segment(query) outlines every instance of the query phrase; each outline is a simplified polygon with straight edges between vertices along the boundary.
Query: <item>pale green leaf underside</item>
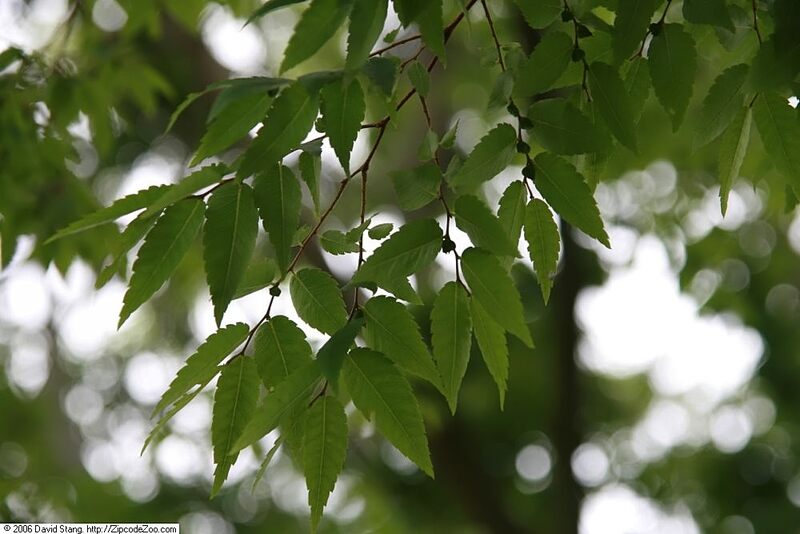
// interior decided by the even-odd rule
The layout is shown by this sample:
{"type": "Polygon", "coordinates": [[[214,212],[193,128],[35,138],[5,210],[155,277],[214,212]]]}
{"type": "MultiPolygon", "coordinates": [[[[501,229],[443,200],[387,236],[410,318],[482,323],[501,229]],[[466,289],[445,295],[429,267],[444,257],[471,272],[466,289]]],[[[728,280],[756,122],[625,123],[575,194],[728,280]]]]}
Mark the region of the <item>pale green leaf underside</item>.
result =
{"type": "Polygon", "coordinates": [[[535,270],[545,304],[548,302],[551,289],[558,262],[559,248],[559,231],[548,206],[542,200],[534,199],[526,206],[525,217],[524,234],[527,242],[529,254],[535,270]]]}
{"type": "Polygon", "coordinates": [[[476,299],[470,298],[470,312],[475,338],[485,363],[498,388],[500,406],[502,411],[507,388],[508,370],[509,365],[508,358],[508,350],[505,332],[502,327],[493,320],[476,299]]]}
{"type": "Polygon", "coordinates": [[[442,381],[443,390],[452,414],[456,411],[459,390],[468,365],[471,347],[471,340],[472,322],[470,316],[469,299],[465,290],[458,282],[448,282],[440,291],[434,303],[431,315],[431,337],[433,348],[433,352],[442,381]]]}

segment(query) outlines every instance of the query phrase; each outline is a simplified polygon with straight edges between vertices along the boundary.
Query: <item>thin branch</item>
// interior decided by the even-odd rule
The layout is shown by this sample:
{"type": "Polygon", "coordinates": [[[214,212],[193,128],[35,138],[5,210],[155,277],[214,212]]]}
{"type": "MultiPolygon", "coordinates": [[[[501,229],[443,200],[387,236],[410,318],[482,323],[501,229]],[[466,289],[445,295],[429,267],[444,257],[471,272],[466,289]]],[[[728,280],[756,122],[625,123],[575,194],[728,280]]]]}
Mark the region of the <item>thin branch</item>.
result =
{"type": "Polygon", "coordinates": [[[421,34],[417,34],[412,36],[396,41],[384,47],[374,51],[370,53],[369,57],[372,57],[380,55],[388,51],[413,41],[421,39],[421,34]]]}
{"type": "Polygon", "coordinates": [[[762,42],[762,36],[759,27],[758,17],[757,10],[757,4],[756,0],[752,0],[753,27],[757,36],[758,41],[761,46],[762,42]]]}
{"type": "Polygon", "coordinates": [[[498,60],[502,70],[505,71],[506,69],[502,54],[501,47],[496,32],[492,17],[489,9],[487,5],[485,0],[481,0],[481,4],[486,17],[497,52],[498,60]]]}

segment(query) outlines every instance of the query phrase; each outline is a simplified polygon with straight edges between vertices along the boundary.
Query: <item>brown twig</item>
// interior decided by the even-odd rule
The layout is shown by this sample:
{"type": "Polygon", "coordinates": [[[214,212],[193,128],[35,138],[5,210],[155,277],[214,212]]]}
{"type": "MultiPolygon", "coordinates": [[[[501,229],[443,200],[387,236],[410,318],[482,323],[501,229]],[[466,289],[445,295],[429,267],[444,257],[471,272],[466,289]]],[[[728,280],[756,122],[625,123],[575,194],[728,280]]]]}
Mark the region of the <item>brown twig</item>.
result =
{"type": "Polygon", "coordinates": [[[384,47],[374,51],[370,53],[369,57],[377,56],[395,48],[413,41],[421,39],[421,34],[417,34],[394,42],[384,47]]]}
{"type": "Polygon", "coordinates": [[[497,52],[498,60],[502,70],[505,71],[506,69],[502,54],[501,47],[496,32],[492,17],[489,9],[487,5],[485,0],[481,0],[481,4],[486,17],[497,52]]]}
{"type": "Polygon", "coordinates": [[[756,0],[752,0],[753,27],[755,31],[758,41],[761,46],[762,43],[762,36],[759,27],[757,9],[757,5],[756,0]]]}

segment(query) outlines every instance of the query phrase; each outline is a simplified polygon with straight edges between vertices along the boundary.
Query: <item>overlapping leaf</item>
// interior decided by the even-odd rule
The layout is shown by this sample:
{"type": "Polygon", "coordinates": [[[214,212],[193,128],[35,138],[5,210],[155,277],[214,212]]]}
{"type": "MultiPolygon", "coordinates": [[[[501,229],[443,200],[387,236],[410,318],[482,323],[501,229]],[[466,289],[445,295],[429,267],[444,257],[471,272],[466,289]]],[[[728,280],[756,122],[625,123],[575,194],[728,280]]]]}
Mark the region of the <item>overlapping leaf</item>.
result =
{"type": "Polygon", "coordinates": [[[308,9],[304,11],[287,46],[280,70],[283,72],[299,64],[309,58],[315,53],[333,36],[344,21],[350,10],[353,0],[312,0],[308,9]]]}
{"type": "Polygon", "coordinates": [[[460,168],[449,180],[451,187],[459,193],[471,193],[486,181],[500,173],[510,162],[514,154],[517,136],[513,126],[503,123],[493,129],[481,139],[460,168]]]}
{"type": "Polygon", "coordinates": [[[737,179],[746,154],[749,143],[753,112],[750,106],[740,109],[738,114],[729,125],[722,137],[719,150],[719,172],[721,211],[724,217],[727,211],[728,197],[732,186],[737,179]]]}
{"type": "Polygon", "coordinates": [[[263,382],[268,389],[275,387],[294,372],[311,362],[311,348],[306,339],[305,333],[292,321],[284,316],[279,315],[271,318],[258,328],[254,337],[253,346],[253,353],[257,368],[263,382]]]}
{"type": "Polygon", "coordinates": [[[358,133],[365,111],[364,94],[358,79],[343,78],[325,86],[322,91],[322,113],[330,142],[346,174],[349,174],[350,153],[358,133]]]}
{"type": "Polygon", "coordinates": [[[508,358],[508,348],[504,329],[492,319],[475,298],[470,298],[470,313],[475,337],[484,361],[490,373],[497,385],[501,409],[504,405],[505,394],[507,390],[508,369],[509,365],[508,358]]]}
{"type": "Polygon", "coordinates": [[[678,24],[665,24],[659,35],[654,36],[648,52],[648,62],[651,77],[656,96],[672,118],[673,130],[677,130],[682,121],[691,97],[697,68],[697,63],[694,38],[678,24]]]}
{"type": "Polygon", "coordinates": [[[275,249],[277,263],[281,271],[285,271],[291,259],[291,250],[294,240],[294,236],[299,223],[302,194],[297,180],[289,169],[283,166],[275,166],[265,172],[257,176],[254,183],[255,201],[263,223],[264,229],[268,232],[270,241],[275,249]]]}
{"type": "Polygon", "coordinates": [[[460,387],[469,362],[472,337],[472,321],[470,315],[469,299],[465,289],[458,282],[448,282],[440,291],[435,300],[431,314],[431,337],[433,348],[433,352],[442,382],[443,392],[448,402],[451,412],[455,414],[460,387]]]}
{"type": "Polygon", "coordinates": [[[457,226],[469,236],[473,244],[500,255],[518,256],[517,244],[513,242],[499,220],[483,202],[473,195],[465,195],[457,198],[454,207],[455,217],[457,226]]]}

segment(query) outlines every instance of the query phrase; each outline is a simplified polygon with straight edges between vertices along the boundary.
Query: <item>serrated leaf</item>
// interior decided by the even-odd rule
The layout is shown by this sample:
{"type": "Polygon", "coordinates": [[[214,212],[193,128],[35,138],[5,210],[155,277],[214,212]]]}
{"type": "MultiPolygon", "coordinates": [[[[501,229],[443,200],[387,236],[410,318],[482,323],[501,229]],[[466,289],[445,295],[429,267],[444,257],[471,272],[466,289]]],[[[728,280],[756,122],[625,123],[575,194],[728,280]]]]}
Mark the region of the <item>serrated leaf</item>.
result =
{"type": "Polygon", "coordinates": [[[611,144],[606,132],[598,128],[584,115],[570,103],[560,99],[549,99],[534,103],[529,110],[529,117],[533,124],[531,131],[531,137],[545,149],[554,153],[570,155],[604,151],[609,149],[611,144]]]}
{"type": "Polygon", "coordinates": [[[310,6],[302,13],[301,17],[287,46],[280,71],[284,72],[309,58],[315,53],[333,36],[344,21],[350,10],[353,0],[312,0],[310,6]]]}
{"type": "Polygon", "coordinates": [[[233,296],[233,300],[243,297],[266,287],[272,283],[278,271],[276,263],[270,258],[259,258],[249,263],[233,296]]]}
{"type": "Polygon", "coordinates": [[[470,298],[470,311],[474,334],[484,361],[490,373],[497,385],[501,410],[503,409],[508,377],[508,348],[504,329],[492,319],[475,298],[470,298]]]}
{"type": "Polygon", "coordinates": [[[381,240],[387,237],[391,232],[393,228],[393,223],[383,223],[377,225],[373,227],[368,230],[368,234],[371,239],[377,240],[381,240]]]}
{"type": "Polygon", "coordinates": [[[268,0],[253,12],[244,25],[247,25],[273,11],[299,3],[306,1],[304,0],[268,0]]]}
{"type": "Polygon", "coordinates": [[[254,358],[263,383],[269,390],[283,381],[294,372],[311,362],[312,349],[306,340],[305,333],[292,321],[287,317],[279,315],[271,318],[258,329],[254,337],[254,358]]]}
{"type": "Polygon", "coordinates": [[[238,454],[229,455],[228,452],[254,414],[260,391],[256,366],[252,358],[242,356],[233,360],[223,367],[217,386],[214,401],[211,431],[214,461],[217,465],[214,474],[214,480],[211,491],[212,498],[216,495],[227,477],[230,468],[235,462],[238,454]]]}
{"type": "Polygon", "coordinates": [[[430,77],[426,68],[418,61],[413,61],[408,68],[408,76],[412,85],[420,96],[424,98],[427,97],[430,87],[430,77]]]}
{"type": "Polygon", "coordinates": [[[253,127],[263,120],[272,101],[272,97],[266,92],[258,92],[245,95],[226,107],[225,111],[217,116],[211,123],[201,139],[200,144],[190,164],[195,165],[208,157],[219,153],[228,148],[234,143],[247,135],[253,127]]]}
{"type": "Polygon", "coordinates": [[[323,509],[343,467],[346,455],[347,443],[347,420],[343,406],[335,397],[323,396],[312,405],[306,413],[303,436],[303,468],[308,490],[308,500],[311,511],[311,529],[314,533],[321,518],[323,509]]]}
{"type": "Polygon", "coordinates": [[[388,0],[354,0],[351,13],[348,33],[346,66],[350,69],[356,68],[363,64],[367,59],[384,26],[388,5],[388,0]]]}
{"type": "Polygon", "coordinates": [[[416,19],[416,22],[419,28],[424,43],[434,55],[438,56],[442,64],[446,65],[446,52],[444,40],[443,5],[443,0],[421,0],[425,7],[416,19]]]}
{"type": "Polygon", "coordinates": [[[311,267],[297,271],[291,279],[290,286],[290,292],[293,304],[300,318],[311,326],[324,333],[332,334],[344,326],[347,321],[347,313],[342,294],[336,281],[329,273],[316,268],[311,267]]]}
{"type": "Polygon", "coordinates": [[[652,81],[656,96],[671,117],[674,131],[680,126],[691,97],[697,68],[697,63],[694,39],[690,34],[684,31],[680,24],[665,24],[659,35],[653,37],[648,53],[648,61],[652,81]]]}
{"type": "Polygon", "coordinates": [[[95,284],[96,289],[103,287],[126,263],[128,251],[133,247],[147,234],[157,221],[157,217],[146,217],[143,211],[130,223],[112,245],[114,250],[111,260],[98,275],[95,284]]]}
{"type": "Polygon", "coordinates": [[[514,91],[517,96],[524,97],[530,97],[550,89],[566,69],[569,64],[574,45],[573,40],[565,32],[554,31],[545,34],[528,58],[522,63],[515,77],[514,91]]]}
{"type": "Polygon", "coordinates": [[[199,384],[191,391],[186,393],[178,398],[160,418],[146,438],[140,451],[140,455],[144,453],[148,446],[161,436],[164,429],[169,421],[181,410],[203,391],[208,384],[220,369],[218,368],[206,381],[199,384]]]}
{"type": "Polygon", "coordinates": [[[550,24],[558,18],[563,9],[562,3],[558,0],[514,0],[521,11],[527,23],[533,28],[542,28],[550,24]]]}
{"type": "Polygon", "coordinates": [[[379,353],[366,349],[359,348],[351,351],[345,362],[343,372],[345,383],[355,405],[366,418],[374,419],[376,427],[398,450],[418,466],[425,473],[433,478],[433,471],[425,429],[417,401],[408,382],[389,360],[379,353]]]}
{"type": "Polygon", "coordinates": [[[350,154],[359,131],[365,112],[365,104],[363,91],[358,80],[354,78],[350,79],[343,78],[336,82],[326,85],[322,90],[322,114],[329,140],[346,174],[349,174],[350,154]]]}
{"type": "Polygon", "coordinates": [[[612,35],[612,46],[615,63],[620,64],[634,53],[644,38],[651,20],[660,1],[654,0],[619,0],[612,35]]]}
{"type": "Polygon", "coordinates": [[[552,279],[555,275],[558,263],[560,238],[559,231],[548,206],[542,201],[538,199],[533,199],[528,204],[525,211],[525,219],[524,232],[528,247],[530,258],[533,264],[542,293],[544,303],[547,304],[552,286],[552,279]]]}
{"type": "Polygon", "coordinates": [[[271,168],[287,154],[301,143],[311,129],[318,114],[319,104],[317,94],[308,91],[302,83],[296,81],[282,91],[273,102],[264,121],[264,125],[259,131],[257,136],[243,156],[239,170],[239,175],[246,176],[265,171],[271,168]]]}
{"type": "Polygon", "coordinates": [[[305,150],[300,154],[298,163],[300,174],[308,189],[314,206],[315,213],[319,215],[320,207],[320,192],[319,181],[321,169],[321,157],[318,155],[315,156],[305,150]]]}
{"type": "Polygon", "coordinates": [[[481,249],[471,248],[465,251],[461,258],[461,264],[464,276],[472,292],[473,296],[498,324],[530,347],[534,345],[525,321],[520,296],[509,275],[503,268],[496,257],[481,249]]]}
{"type": "Polygon", "coordinates": [[[129,316],[145,302],[162,286],[175,270],[195,239],[203,223],[204,203],[198,199],[186,199],[167,208],[147,235],[135,261],[128,289],[125,294],[118,324],[121,326],[129,316]]]}
{"type": "Polygon", "coordinates": [[[414,169],[389,173],[401,208],[406,211],[412,211],[423,207],[439,198],[440,188],[442,177],[439,167],[433,162],[428,162],[414,169]]]}
{"type": "Polygon", "coordinates": [[[320,244],[325,251],[331,254],[338,255],[359,252],[360,248],[357,239],[351,239],[346,233],[336,230],[329,230],[320,235],[320,244]]]}
{"type": "Polygon", "coordinates": [[[372,219],[370,216],[361,223],[356,227],[351,229],[346,232],[346,236],[350,239],[354,241],[359,241],[364,233],[367,229],[371,223],[372,219]]]}
{"type": "Polygon", "coordinates": [[[285,418],[289,414],[299,406],[308,402],[321,377],[319,367],[314,361],[294,371],[284,380],[275,386],[274,390],[266,396],[261,404],[257,407],[253,416],[231,448],[229,453],[233,454],[251,445],[276,428],[285,418]]]}
{"type": "Polygon", "coordinates": [[[503,229],[512,243],[518,244],[524,220],[527,191],[522,181],[517,180],[511,183],[504,192],[499,202],[498,214],[498,218],[503,229]]]}
{"type": "Polygon", "coordinates": [[[146,207],[153,203],[166,191],[173,186],[165,185],[153,186],[117,200],[110,205],[93,212],[70,224],[56,233],[44,243],[47,244],[61,238],[87,230],[113,221],[123,216],[146,207]]]}
{"type": "Polygon", "coordinates": [[[721,212],[724,217],[726,213],[729,193],[733,184],[737,179],[748,148],[753,112],[750,106],[742,108],[723,134],[719,149],[719,169],[721,212]]]}
{"type": "MultiPolygon", "coordinates": [[[[648,98],[652,87],[647,60],[642,57],[636,57],[628,62],[623,82],[633,114],[633,118],[634,122],[638,122],[648,98]]],[[[594,112],[594,107],[590,101],[587,103],[594,112]]]]}
{"type": "Polygon", "coordinates": [[[765,149],[777,168],[785,177],[788,183],[796,189],[800,188],[800,122],[794,109],[788,105],[787,99],[776,94],[770,93],[765,93],[758,96],[754,108],[754,118],[765,149]]]}
{"type": "Polygon", "coordinates": [[[269,450],[262,461],[254,477],[251,487],[251,491],[254,491],[258,484],[266,473],[266,471],[275,455],[284,442],[283,436],[279,436],[275,441],[273,445],[269,450]]]}
{"type": "Polygon", "coordinates": [[[497,175],[507,167],[514,155],[517,136],[516,132],[511,125],[503,123],[493,129],[479,141],[460,168],[450,179],[450,184],[453,189],[460,194],[472,192],[485,182],[497,175]]]}
{"type": "Polygon", "coordinates": [[[210,335],[186,361],[185,365],[181,368],[156,406],[153,411],[154,414],[162,411],[189,391],[195,385],[208,383],[217,373],[219,363],[243,342],[247,336],[249,329],[245,323],[237,323],[222,328],[210,335]]]}
{"type": "Polygon", "coordinates": [[[368,346],[382,353],[403,369],[429,381],[438,388],[442,386],[432,357],[420,334],[419,326],[405,306],[390,297],[378,296],[370,299],[362,308],[366,321],[365,336],[368,346]]]}
{"type": "Polygon", "coordinates": [[[384,97],[388,99],[392,96],[397,79],[398,70],[400,65],[400,59],[396,57],[384,57],[380,56],[371,58],[362,66],[362,71],[374,86],[380,90],[384,97]]]}
{"type": "Polygon", "coordinates": [[[725,0],[684,0],[683,5],[683,16],[689,22],[700,24],[706,24],[718,26],[726,29],[732,32],[735,30],[731,17],[726,5],[725,0]]]}
{"type": "Polygon", "coordinates": [[[427,130],[418,149],[417,158],[420,161],[429,161],[435,158],[439,142],[437,134],[432,130],[427,130]]]}
{"type": "Polygon", "coordinates": [[[740,64],[727,69],[717,77],[706,96],[701,107],[694,138],[694,146],[700,148],[718,137],[727,127],[742,108],[744,100],[743,88],[748,75],[748,65],[740,64]]]}
{"type": "Polygon", "coordinates": [[[589,69],[589,81],[592,97],[597,103],[597,110],[604,119],[612,134],[625,146],[637,153],[636,129],[633,110],[624,85],[617,71],[608,65],[600,62],[594,62],[589,69]]]}
{"type": "Polygon", "coordinates": [[[401,227],[385,241],[370,255],[356,272],[351,282],[355,284],[361,282],[374,282],[380,285],[384,282],[393,282],[399,279],[405,278],[431,263],[438,254],[441,246],[442,230],[436,221],[431,219],[422,219],[408,223],[401,227]]]}
{"type": "Polygon", "coordinates": [[[447,399],[450,410],[454,414],[456,410],[459,390],[469,362],[472,337],[471,338],[472,324],[469,308],[469,300],[465,289],[458,282],[448,282],[440,291],[435,300],[431,314],[431,337],[433,352],[442,382],[443,393],[447,399]]]}
{"type": "Polygon", "coordinates": [[[203,255],[207,279],[214,308],[215,319],[218,327],[230,302],[233,298],[245,273],[254,248],[258,230],[258,215],[255,207],[252,189],[248,185],[231,182],[220,187],[211,195],[206,208],[206,219],[203,235],[204,250],[203,255]]]}
{"type": "Polygon", "coordinates": [[[456,225],[469,236],[471,241],[476,245],[499,255],[518,256],[517,246],[510,238],[497,218],[483,202],[473,195],[465,195],[457,198],[453,208],[455,213],[456,225]]]}
{"type": "Polygon", "coordinates": [[[292,246],[300,246],[305,240],[309,235],[311,231],[311,227],[306,224],[301,224],[294,233],[292,239],[292,246]]]}
{"type": "Polygon", "coordinates": [[[291,260],[291,252],[294,236],[299,224],[302,194],[297,180],[289,169],[283,166],[277,166],[257,176],[254,182],[255,201],[262,220],[264,229],[269,234],[269,239],[275,250],[277,262],[281,272],[285,271],[291,260]]]}
{"type": "Polygon", "coordinates": [[[180,181],[169,187],[153,202],[142,212],[141,217],[150,217],[160,212],[165,208],[189,195],[219,182],[228,169],[223,165],[218,164],[203,167],[185,177],[180,181]]]}
{"type": "Polygon", "coordinates": [[[604,227],[598,208],[590,190],[584,179],[573,165],[558,156],[546,153],[542,153],[535,158],[534,163],[537,171],[536,180],[536,187],[550,206],[562,217],[570,223],[588,235],[595,238],[605,246],[610,247],[609,239],[604,227]]]}
{"type": "Polygon", "coordinates": [[[354,317],[344,326],[332,335],[329,339],[320,349],[317,356],[316,362],[321,369],[322,373],[335,388],[337,388],[338,378],[342,365],[347,354],[353,345],[358,334],[364,325],[364,321],[363,317],[354,317]]]}
{"type": "Polygon", "coordinates": [[[456,121],[445,134],[442,138],[440,142],[440,147],[447,150],[451,149],[454,146],[458,131],[459,120],[456,121]]]}

